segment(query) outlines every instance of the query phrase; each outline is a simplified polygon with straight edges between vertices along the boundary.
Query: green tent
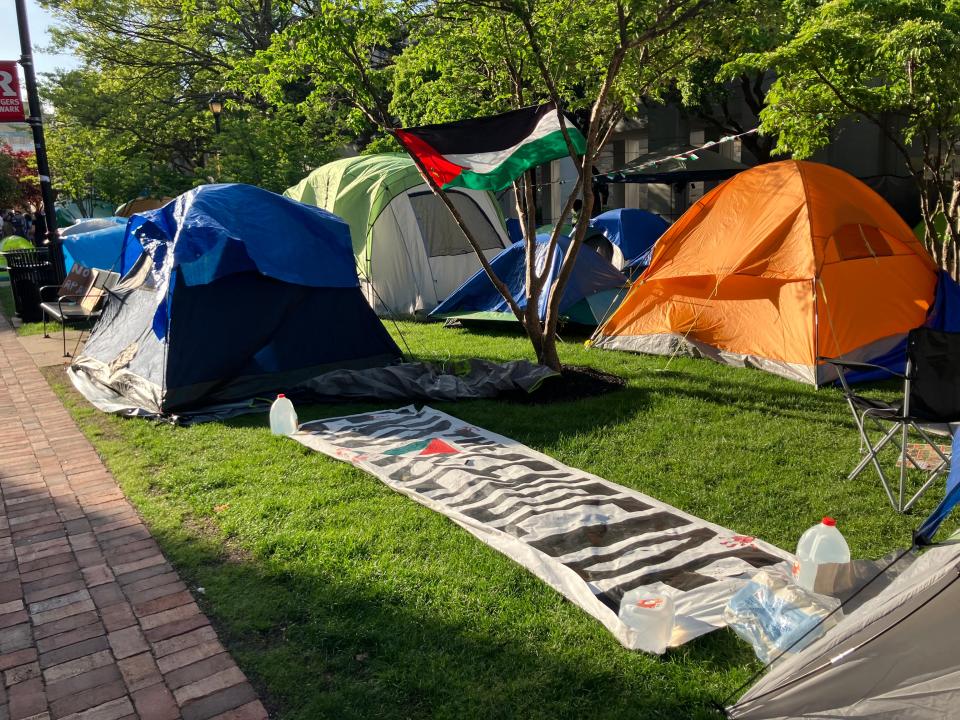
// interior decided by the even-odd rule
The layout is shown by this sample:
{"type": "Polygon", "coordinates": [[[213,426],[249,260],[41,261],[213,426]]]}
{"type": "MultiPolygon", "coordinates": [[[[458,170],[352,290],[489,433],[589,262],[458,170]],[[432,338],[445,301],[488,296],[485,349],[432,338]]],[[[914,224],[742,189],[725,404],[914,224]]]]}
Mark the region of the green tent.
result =
{"type": "MultiPolygon", "coordinates": [[[[425,183],[412,159],[404,154],[377,154],[341,159],[320,167],[296,185],[284,191],[286,196],[327,210],[346,220],[350,227],[353,246],[364,295],[379,315],[412,315],[429,312],[481,267],[474,251],[446,208],[425,183]]],[[[457,188],[448,192],[449,197],[470,228],[488,259],[494,257],[509,244],[506,228],[495,199],[491,193],[457,188]]]]}

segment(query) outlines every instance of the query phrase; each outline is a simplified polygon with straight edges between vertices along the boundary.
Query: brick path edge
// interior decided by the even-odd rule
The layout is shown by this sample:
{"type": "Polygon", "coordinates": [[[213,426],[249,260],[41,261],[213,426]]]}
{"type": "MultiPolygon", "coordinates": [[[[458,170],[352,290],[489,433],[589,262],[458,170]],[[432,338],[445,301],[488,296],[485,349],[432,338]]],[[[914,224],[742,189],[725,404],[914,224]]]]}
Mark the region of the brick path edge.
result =
{"type": "Polygon", "coordinates": [[[0,720],[265,720],[268,715],[249,682],[219,641],[214,630],[98,456],[17,339],[8,321],[0,314],[0,679],[0,720]]]}

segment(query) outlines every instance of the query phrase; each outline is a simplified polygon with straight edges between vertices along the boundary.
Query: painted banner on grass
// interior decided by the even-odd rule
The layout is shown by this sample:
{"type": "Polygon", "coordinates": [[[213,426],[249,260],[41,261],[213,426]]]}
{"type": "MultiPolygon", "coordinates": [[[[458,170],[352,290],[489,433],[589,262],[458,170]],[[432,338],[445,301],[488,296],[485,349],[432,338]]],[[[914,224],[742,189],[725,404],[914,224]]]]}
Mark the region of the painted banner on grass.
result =
{"type": "Polygon", "coordinates": [[[370,472],[392,488],[445,515],[494,548],[514,559],[603,623],[625,647],[662,653],[645,637],[623,624],[616,615],[624,592],[641,587],[673,596],[678,614],[670,645],[677,645],[724,625],[722,612],[727,600],[756,569],[792,559],[791,555],[771,545],[696,518],[648,496],[562,464],[515,441],[487,431],[428,407],[408,408],[327,419],[304,424],[294,438],[305,445],[370,472]]]}

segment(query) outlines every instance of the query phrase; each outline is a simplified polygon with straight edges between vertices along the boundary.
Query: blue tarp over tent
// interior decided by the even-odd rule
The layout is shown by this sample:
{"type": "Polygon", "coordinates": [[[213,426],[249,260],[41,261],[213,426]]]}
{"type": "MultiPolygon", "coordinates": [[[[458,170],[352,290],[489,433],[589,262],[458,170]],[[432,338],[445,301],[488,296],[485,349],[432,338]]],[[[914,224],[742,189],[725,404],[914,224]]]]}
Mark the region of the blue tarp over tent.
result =
{"type": "Polygon", "coordinates": [[[126,228],[126,219],[120,219],[123,223],[116,223],[109,227],[82,233],[66,235],[62,238],[65,257],[65,264],[68,269],[72,264],[71,260],[90,268],[110,270],[118,270],[120,263],[120,259],[126,228]]]}
{"type": "Polygon", "coordinates": [[[400,351],[361,294],[347,223],[328,212],[245,184],[197,187],[162,208],[131,217],[123,247],[122,277],[82,353],[73,363],[70,376],[77,388],[101,409],[132,414],[159,415],[197,411],[295,390],[302,383],[334,369],[384,366],[400,358],[400,351]]]}
{"type": "MultiPolygon", "coordinates": [[[[577,322],[595,323],[609,310],[617,295],[627,286],[627,278],[599,255],[584,248],[578,253],[573,270],[564,291],[560,306],[560,313],[577,322]]],[[[506,302],[481,269],[430,314],[436,317],[454,317],[462,319],[515,319],[506,302]]],[[[498,277],[506,284],[519,306],[525,308],[525,242],[517,242],[492,259],[491,264],[498,277]]],[[[570,239],[561,235],[547,281],[547,287],[551,286],[559,270],[570,239]]],[[[540,234],[537,238],[536,254],[538,271],[543,270],[550,235],[540,234]]],[[[539,313],[541,319],[545,318],[548,293],[544,292],[540,298],[539,313]]]]}
{"type": "Polygon", "coordinates": [[[139,259],[141,252],[148,252],[157,268],[177,269],[188,286],[202,285],[234,273],[256,270],[263,275],[294,284],[316,287],[359,287],[348,224],[331,213],[252,186],[239,184],[204,185],[185,193],[161,208],[133,216],[128,224],[123,251],[122,273],[128,272],[139,259]]]}
{"type": "MultiPolygon", "coordinates": [[[[642,257],[650,252],[656,242],[669,226],[668,222],[658,215],[644,210],[628,208],[610,210],[595,217],[590,221],[591,231],[599,231],[612,244],[618,247],[623,257],[622,267],[634,266],[642,257]]],[[[649,260],[644,265],[649,264],[649,260]]]]}

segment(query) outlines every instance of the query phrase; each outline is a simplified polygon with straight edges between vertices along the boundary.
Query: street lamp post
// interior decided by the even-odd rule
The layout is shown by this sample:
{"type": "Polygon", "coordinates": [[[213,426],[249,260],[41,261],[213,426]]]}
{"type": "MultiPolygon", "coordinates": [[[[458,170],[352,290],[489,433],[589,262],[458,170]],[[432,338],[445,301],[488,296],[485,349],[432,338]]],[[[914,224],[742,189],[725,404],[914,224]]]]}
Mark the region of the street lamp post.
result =
{"type": "MultiPolygon", "coordinates": [[[[208,107],[214,118],[215,126],[215,132],[218,136],[221,131],[221,114],[223,110],[223,99],[215,92],[208,102],[208,107]]],[[[221,171],[219,141],[215,150],[216,170],[216,179],[219,183],[221,171]]]]}
{"type": "Polygon", "coordinates": [[[214,117],[215,125],[215,131],[218,135],[221,130],[221,115],[223,108],[223,100],[219,95],[215,93],[208,102],[208,106],[210,111],[214,117]]]}
{"type": "Polygon", "coordinates": [[[42,200],[47,228],[47,239],[55,271],[61,280],[65,275],[64,259],[58,231],[52,186],[45,144],[41,107],[37,88],[27,16],[25,0],[15,0],[21,51],[20,63],[24,71],[30,114],[27,122],[32,128],[42,200]]]}

